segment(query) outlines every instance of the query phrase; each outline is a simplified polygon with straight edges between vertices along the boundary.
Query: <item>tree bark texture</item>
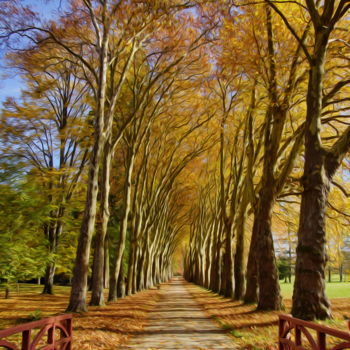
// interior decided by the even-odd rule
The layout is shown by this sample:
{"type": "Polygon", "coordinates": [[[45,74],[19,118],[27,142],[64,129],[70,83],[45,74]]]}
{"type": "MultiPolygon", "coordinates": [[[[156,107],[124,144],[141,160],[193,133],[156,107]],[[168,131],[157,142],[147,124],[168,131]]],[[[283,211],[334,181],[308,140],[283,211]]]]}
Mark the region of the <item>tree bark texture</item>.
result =
{"type": "Polygon", "coordinates": [[[303,189],[300,212],[296,265],[292,314],[296,317],[308,320],[329,318],[331,314],[330,305],[325,293],[325,268],[327,259],[326,254],[325,212],[329,189],[329,180],[327,176],[325,167],[326,151],[322,148],[320,137],[322,102],[322,85],[324,74],[324,63],[328,37],[327,28],[322,28],[316,33],[315,50],[309,73],[309,80],[307,96],[307,108],[305,142],[305,155],[304,172],[302,180],[303,189]]]}

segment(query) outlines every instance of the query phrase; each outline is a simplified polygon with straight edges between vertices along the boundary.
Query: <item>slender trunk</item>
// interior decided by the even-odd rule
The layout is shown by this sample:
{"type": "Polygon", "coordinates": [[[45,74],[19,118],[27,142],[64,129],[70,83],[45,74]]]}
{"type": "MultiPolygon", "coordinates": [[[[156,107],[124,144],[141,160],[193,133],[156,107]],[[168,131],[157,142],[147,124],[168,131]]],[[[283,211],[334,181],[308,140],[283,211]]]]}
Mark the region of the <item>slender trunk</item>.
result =
{"type": "Polygon", "coordinates": [[[107,53],[108,47],[108,39],[105,32],[104,34],[99,65],[99,85],[97,106],[95,116],[94,142],[90,162],[88,184],[87,193],[83,218],[79,236],[75,262],[73,273],[72,285],[69,304],[66,310],[72,312],[83,312],[87,311],[86,299],[87,289],[87,281],[88,277],[91,240],[94,230],[97,207],[98,181],[99,171],[104,144],[104,137],[103,133],[104,129],[105,96],[107,84],[106,80],[107,76],[108,57],[107,53]]]}
{"type": "Polygon", "coordinates": [[[126,290],[125,286],[125,282],[124,265],[123,259],[122,257],[122,262],[120,268],[119,277],[118,275],[117,290],[117,297],[121,298],[125,297],[125,290],[126,290]]]}
{"type": "Polygon", "coordinates": [[[137,244],[134,232],[131,232],[131,241],[129,255],[128,271],[127,280],[126,294],[128,295],[132,294],[133,280],[134,268],[136,257],[136,246],[137,244]]]}
{"type": "Polygon", "coordinates": [[[247,260],[245,254],[245,228],[247,209],[250,201],[249,196],[250,192],[253,192],[252,176],[253,160],[253,148],[252,131],[253,127],[252,122],[252,114],[255,104],[255,87],[252,93],[252,100],[249,109],[248,130],[249,142],[247,148],[247,154],[248,160],[246,178],[244,188],[243,197],[239,208],[239,212],[236,224],[236,248],[234,260],[234,275],[235,283],[234,300],[243,300],[245,295],[246,273],[246,269],[247,260]]]}
{"type": "Polygon", "coordinates": [[[100,219],[97,223],[97,228],[95,238],[95,242],[94,257],[92,273],[92,292],[90,305],[98,306],[102,306],[105,304],[104,299],[103,286],[104,288],[104,273],[105,259],[104,255],[105,251],[105,241],[110,213],[109,210],[110,175],[112,156],[111,134],[105,144],[102,170],[101,187],[101,196],[99,212],[99,217],[100,219]]]}
{"type": "Polygon", "coordinates": [[[225,243],[225,248],[223,272],[223,277],[224,281],[223,285],[221,289],[223,293],[224,296],[231,298],[233,298],[234,294],[233,272],[233,264],[232,243],[232,238],[231,229],[227,234],[226,240],[225,243]]]}
{"type": "Polygon", "coordinates": [[[219,294],[221,295],[225,295],[227,279],[226,278],[226,272],[227,268],[225,266],[225,259],[226,251],[222,251],[220,257],[220,263],[219,261],[220,267],[220,281],[221,281],[220,285],[219,294]]]}
{"type": "Polygon", "coordinates": [[[222,282],[222,278],[223,262],[223,250],[221,249],[220,248],[217,262],[218,266],[217,283],[217,288],[218,294],[221,289],[222,282]]]}
{"type": "MultiPolygon", "coordinates": [[[[137,238],[139,226],[140,222],[141,224],[141,219],[135,212],[134,215],[131,226],[130,239],[129,257],[128,268],[127,280],[126,289],[126,295],[128,295],[132,294],[134,277],[135,269],[136,258],[137,244],[137,238]]],[[[136,201],[136,195],[134,195],[134,201],[136,201]]]]}
{"type": "Polygon", "coordinates": [[[236,250],[234,260],[234,278],[235,282],[234,299],[237,300],[242,300],[244,296],[245,290],[245,273],[244,269],[245,265],[245,253],[244,255],[245,247],[245,213],[243,213],[239,220],[237,227],[236,250]]]}
{"type": "Polygon", "coordinates": [[[139,259],[138,260],[139,248],[137,237],[138,237],[142,226],[143,218],[142,214],[140,213],[132,226],[131,250],[130,254],[131,262],[129,262],[128,281],[127,295],[137,292],[137,271],[139,259]]]}
{"type": "Polygon", "coordinates": [[[48,294],[52,295],[53,293],[54,278],[56,267],[56,265],[54,261],[52,262],[51,262],[47,265],[45,275],[45,281],[44,288],[42,293],[44,294],[48,294]]]}
{"type": "MultiPolygon", "coordinates": [[[[256,252],[256,230],[253,226],[251,241],[249,251],[247,266],[247,274],[246,279],[247,283],[246,286],[246,290],[244,298],[244,302],[248,304],[253,303],[257,303],[258,299],[258,285],[257,268],[255,252],[256,252]]],[[[254,219],[254,225],[256,222],[254,219]]]]}
{"type": "Polygon", "coordinates": [[[196,284],[200,284],[200,266],[201,264],[200,259],[200,255],[198,251],[197,252],[195,256],[195,268],[194,281],[196,284]]]}
{"type": "MultiPolygon", "coordinates": [[[[47,227],[47,232],[46,234],[49,240],[49,254],[55,255],[57,253],[58,241],[63,229],[63,224],[61,220],[64,214],[64,208],[61,206],[52,219],[55,224],[49,223],[47,227]]],[[[56,267],[55,257],[53,256],[52,260],[48,264],[46,268],[45,275],[45,281],[43,290],[42,294],[46,294],[53,295],[54,293],[53,287],[54,285],[54,278],[56,267]]]]}
{"type": "Polygon", "coordinates": [[[137,272],[139,267],[139,247],[137,244],[135,254],[135,262],[133,267],[133,271],[132,288],[132,293],[136,293],[138,290],[138,279],[137,281],[138,276],[137,272]]]}
{"type": "Polygon", "coordinates": [[[107,234],[105,238],[104,247],[104,273],[103,277],[104,281],[104,288],[107,289],[109,288],[110,272],[110,265],[109,246],[109,236],[107,231],[107,234]]]}
{"type": "Polygon", "coordinates": [[[145,270],[144,281],[144,285],[146,289],[150,288],[152,285],[152,263],[152,254],[147,248],[145,263],[145,270]]]}
{"type": "Polygon", "coordinates": [[[288,272],[288,277],[289,283],[291,283],[292,275],[292,249],[290,235],[289,228],[288,231],[288,243],[289,247],[288,252],[289,261],[288,272]]]}
{"type": "Polygon", "coordinates": [[[141,253],[139,250],[139,253],[137,265],[137,278],[136,283],[137,281],[136,290],[143,290],[144,288],[144,282],[145,268],[144,264],[145,260],[146,249],[145,246],[144,246],[141,253]]]}
{"type": "Polygon", "coordinates": [[[199,255],[200,255],[200,265],[199,272],[200,270],[199,279],[199,285],[204,286],[205,280],[204,281],[205,267],[205,262],[206,260],[204,254],[204,249],[205,248],[201,247],[199,255]]]}
{"type": "Polygon", "coordinates": [[[207,247],[205,254],[206,264],[205,272],[204,287],[208,289],[210,285],[210,270],[212,262],[211,259],[211,255],[210,255],[212,248],[212,233],[214,232],[211,232],[208,240],[207,247]]]}
{"type": "Polygon", "coordinates": [[[5,293],[4,297],[5,299],[9,299],[10,297],[10,289],[7,285],[5,288],[5,293]]]}
{"type": "Polygon", "coordinates": [[[220,225],[214,233],[213,246],[212,244],[211,257],[212,261],[210,273],[210,286],[209,286],[212,291],[217,292],[219,291],[219,271],[218,273],[219,266],[220,248],[219,235],[220,237],[219,230],[221,229],[220,225]]]}
{"type": "Polygon", "coordinates": [[[133,170],[135,156],[134,149],[129,149],[128,152],[127,169],[127,173],[125,181],[124,190],[124,211],[120,227],[120,231],[119,240],[117,246],[116,255],[111,274],[109,294],[108,300],[113,301],[117,299],[117,294],[116,292],[119,273],[125,246],[129,215],[131,199],[131,193],[132,187],[131,182],[133,170]]]}
{"type": "Polygon", "coordinates": [[[339,268],[339,281],[342,282],[343,282],[343,265],[344,264],[340,263],[339,268]]]}

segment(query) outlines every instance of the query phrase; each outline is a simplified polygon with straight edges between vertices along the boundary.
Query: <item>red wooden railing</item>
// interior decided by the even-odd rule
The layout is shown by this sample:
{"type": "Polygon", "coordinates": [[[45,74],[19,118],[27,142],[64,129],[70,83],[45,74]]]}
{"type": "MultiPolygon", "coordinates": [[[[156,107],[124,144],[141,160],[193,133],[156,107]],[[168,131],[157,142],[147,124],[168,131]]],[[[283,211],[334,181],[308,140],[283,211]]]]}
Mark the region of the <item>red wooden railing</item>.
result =
{"type": "Polygon", "coordinates": [[[0,349],[17,350],[72,350],[72,315],[68,314],[66,315],[56,316],[37,321],[26,323],[18,326],[3,330],[0,330],[0,349]],[[18,341],[13,338],[17,338],[21,338],[18,341]],[[57,330],[59,334],[56,333],[57,330]]]}
{"type": "Polygon", "coordinates": [[[320,350],[333,350],[350,349],[350,333],[334,329],[310,322],[301,320],[288,315],[279,315],[279,350],[301,350],[305,349],[320,350]],[[327,336],[331,336],[340,340],[336,345],[331,345],[327,347],[327,336]],[[310,330],[313,330],[316,335],[311,335],[310,330]],[[303,339],[306,344],[302,344],[303,339]]]}

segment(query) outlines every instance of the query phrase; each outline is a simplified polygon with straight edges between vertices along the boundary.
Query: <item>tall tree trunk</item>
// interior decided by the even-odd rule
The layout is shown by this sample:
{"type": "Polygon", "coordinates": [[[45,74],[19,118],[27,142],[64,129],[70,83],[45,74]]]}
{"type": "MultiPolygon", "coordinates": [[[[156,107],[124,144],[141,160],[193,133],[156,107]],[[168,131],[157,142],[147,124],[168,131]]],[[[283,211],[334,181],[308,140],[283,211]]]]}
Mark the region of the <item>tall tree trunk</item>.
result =
{"type": "Polygon", "coordinates": [[[117,297],[121,298],[125,297],[126,286],[125,283],[124,265],[123,259],[122,257],[122,262],[120,268],[117,285],[117,297]]]}
{"type": "Polygon", "coordinates": [[[137,243],[134,232],[131,232],[131,238],[129,255],[128,272],[127,277],[127,281],[126,294],[128,295],[132,294],[133,285],[134,271],[136,259],[136,249],[137,243]]]}
{"type": "MultiPolygon", "coordinates": [[[[205,253],[206,265],[205,272],[204,287],[208,289],[210,285],[210,270],[212,262],[211,258],[212,244],[212,237],[213,231],[209,233],[210,235],[209,239],[208,237],[207,247],[205,253]]],[[[217,227],[214,227],[214,231],[216,228],[217,227]]]]}
{"type": "Polygon", "coordinates": [[[138,276],[137,272],[139,267],[139,256],[140,254],[139,249],[140,251],[138,244],[136,247],[135,258],[135,262],[133,267],[133,271],[132,288],[132,292],[133,294],[137,292],[138,288],[138,279],[137,281],[138,276]]]}
{"type": "Polygon", "coordinates": [[[110,264],[109,245],[109,236],[107,231],[107,234],[105,238],[104,247],[104,273],[103,277],[104,281],[104,288],[107,289],[109,288],[110,272],[110,264]]]}
{"type": "Polygon", "coordinates": [[[47,265],[45,275],[45,281],[44,288],[42,293],[44,294],[48,294],[52,295],[54,292],[53,293],[54,278],[56,267],[54,260],[47,265]]]}
{"type": "Polygon", "coordinates": [[[304,174],[302,180],[303,189],[300,212],[296,265],[292,313],[296,317],[308,320],[330,318],[330,304],[325,293],[325,273],[326,257],[325,212],[329,189],[329,180],[326,175],[325,163],[326,153],[321,144],[320,136],[322,105],[322,85],[324,74],[324,65],[326,48],[330,31],[328,27],[323,26],[316,29],[315,37],[314,52],[310,66],[307,99],[307,109],[305,139],[305,153],[304,174]]]}
{"type": "Polygon", "coordinates": [[[281,300],[278,273],[272,236],[271,227],[272,210],[274,201],[273,198],[273,186],[266,184],[263,188],[261,192],[258,212],[254,219],[257,221],[254,225],[254,227],[257,231],[256,259],[257,263],[259,291],[258,304],[258,309],[263,310],[280,310],[281,306],[281,300]]]}
{"type": "Polygon", "coordinates": [[[110,173],[112,156],[111,133],[106,141],[104,148],[104,152],[101,182],[101,196],[99,212],[99,217],[100,219],[97,223],[97,228],[95,238],[95,242],[94,257],[92,273],[92,292],[90,305],[98,306],[102,306],[105,304],[104,299],[104,275],[105,259],[104,255],[105,251],[105,241],[110,214],[109,207],[110,177],[110,173]]]}
{"type": "Polygon", "coordinates": [[[271,223],[273,206],[276,198],[276,181],[274,175],[274,169],[277,159],[278,151],[286,117],[286,112],[278,105],[277,88],[276,67],[274,43],[271,10],[269,6],[266,6],[266,22],[268,38],[269,66],[269,105],[266,112],[265,123],[264,146],[264,160],[260,191],[253,226],[256,231],[252,234],[256,236],[256,259],[258,275],[259,292],[258,301],[258,309],[265,310],[280,310],[281,306],[281,299],[278,274],[271,228],[271,223]]]}
{"type": "Polygon", "coordinates": [[[86,312],[87,310],[86,302],[87,284],[89,263],[91,242],[92,235],[94,230],[96,213],[98,186],[98,177],[99,165],[102,151],[103,143],[98,131],[96,130],[95,135],[99,135],[95,141],[90,168],[86,204],[82,224],[78,241],[78,245],[73,273],[72,286],[69,304],[66,311],[75,312],[86,312]]]}
{"type": "Polygon", "coordinates": [[[144,283],[145,267],[145,260],[146,250],[146,246],[147,245],[143,244],[142,249],[143,250],[139,251],[137,262],[137,268],[136,270],[137,272],[136,283],[137,281],[136,290],[143,290],[145,285],[144,283]]]}
{"type": "Polygon", "coordinates": [[[220,249],[221,244],[220,243],[220,234],[221,226],[219,225],[218,229],[214,233],[214,239],[211,252],[212,256],[212,262],[210,274],[210,289],[215,292],[219,292],[220,288],[219,276],[222,274],[219,271],[220,249]]]}
{"type": "Polygon", "coordinates": [[[148,248],[146,252],[145,266],[144,285],[146,289],[150,288],[152,285],[152,270],[153,260],[152,258],[153,254],[148,248]]]}
{"type": "Polygon", "coordinates": [[[100,49],[101,53],[99,65],[99,81],[98,98],[95,119],[94,142],[90,162],[88,184],[86,200],[82,223],[78,240],[78,244],[73,274],[72,285],[69,303],[66,311],[75,312],[83,312],[87,311],[86,298],[91,241],[95,226],[95,222],[97,209],[98,181],[99,171],[105,139],[103,134],[104,130],[104,120],[105,102],[107,82],[107,75],[108,57],[107,53],[108,49],[108,40],[107,33],[103,33],[102,44],[100,49]]]}
{"type": "MultiPolygon", "coordinates": [[[[246,286],[246,290],[244,298],[244,302],[248,304],[253,303],[257,303],[258,299],[258,285],[257,268],[255,252],[256,252],[256,230],[253,226],[251,241],[249,251],[247,266],[247,274],[246,278],[247,282],[246,286]]],[[[254,225],[256,222],[254,219],[254,225]]]]}
{"type": "Polygon", "coordinates": [[[135,156],[133,148],[129,148],[127,158],[127,173],[125,181],[124,190],[124,210],[122,219],[120,227],[120,231],[119,240],[117,246],[116,255],[114,263],[112,268],[111,275],[109,294],[108,301],[115,301],[117,298],[117,283],[121,264],[125,246],[128,223],[128,219],[130,210],[131,197],[131,193],[132,187],[131,182],[133,170],[135,156]]]}
{"type": "Polygon", "coordinates": [[[230,298],[233,298],[234,294],[234,290],[233,273],[234,275],[233,266],[233,262],[232,241],[232,234],[229,230],[229,232],[227,232],[227,236],[225,242],[225,250],[223,262],[223,276],[224,280],[225,280],[221,290],[223,291],[223,295],[230,298]]]}
{"type": "Polygon", "coordinates": [[[292,250],[290,234],[289,229],[288,230],[288,256],[289,260],[288,273],[288,279],[289,283],[291,283],[292,277],[292,250]]]}
{"type": "MultiPolygon", "coordinates": [[[[61,206],[57,211],[52,219],[52,222],[48,225],[47,229],[48,231],[47,236],[49,240],[49,253],[53,255],[57,254],[58,242],[60,236],[61,236],[63,229],[63,224],[62,219],[64,215],[65,208],[61,206]]],[[[48,264],[46,268],[45,275],[45,281],[43,290],[42,294],[50,294],[50,295],[54,294],[53,285],[54,287],[54,277],[56,268],[55,255],[52,259],[48,264]]]]}
{"type": "Polygon", "coordinates": [[[245,243],[245,211],[239,219],[236,232],[237,232],[236,237],[236,249],[234,259],[234,278],[235,282],[234,297],[235,300],[239,300],[243,299],[245,291],[245,243]]]}

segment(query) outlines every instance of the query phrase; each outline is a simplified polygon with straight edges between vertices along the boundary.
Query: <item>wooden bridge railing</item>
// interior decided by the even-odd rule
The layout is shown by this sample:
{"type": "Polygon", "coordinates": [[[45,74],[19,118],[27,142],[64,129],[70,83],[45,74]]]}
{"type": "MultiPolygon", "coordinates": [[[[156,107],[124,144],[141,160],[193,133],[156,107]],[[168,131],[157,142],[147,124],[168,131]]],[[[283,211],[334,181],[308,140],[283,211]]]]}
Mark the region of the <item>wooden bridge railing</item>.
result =
{"type": "Polygon", "coordinates": [[[301,320],[288,315],[279,315],[279,350],[301,350],[305,349],[320,350],[333,350],[350,349],[350,333],[334,329],[310,322],[301,320]],[[327,346],[327,336],[331,336],[340,340],[336,345],[327,346]],[[310,332],[312,329],[314,332],[310,332]],[[302,344],[303,340],[305,344],[302,344]],[[315,333],[315,335],[311,334],[315,333]]]}
{"type": "Polygon", "coordinates": [[[0,349],[17,350],[72,350],[72,315],[68,314],[66,315],[56,316],[37,321],[27,323],[13,327],[8,329],[0,330],[0,349]]]}

